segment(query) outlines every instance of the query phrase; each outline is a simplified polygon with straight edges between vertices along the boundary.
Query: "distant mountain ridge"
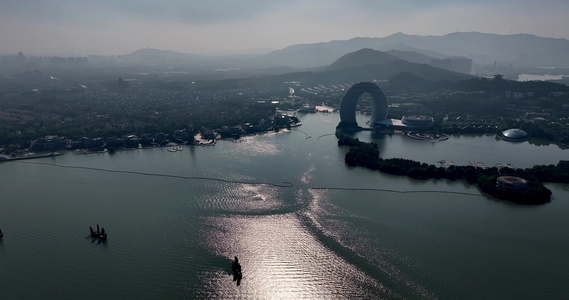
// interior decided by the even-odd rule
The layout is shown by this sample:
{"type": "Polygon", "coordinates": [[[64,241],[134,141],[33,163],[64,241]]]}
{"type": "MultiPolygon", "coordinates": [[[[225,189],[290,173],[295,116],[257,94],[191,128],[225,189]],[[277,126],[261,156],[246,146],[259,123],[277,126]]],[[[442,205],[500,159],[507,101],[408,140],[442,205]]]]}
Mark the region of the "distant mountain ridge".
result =
{"type": "Polygon", "coordinates": [[[325,70],[331,70],[352,67],[357,67],[367,65],[372,65],[383,64],[399,60],[399,58],[390,54],[372,49],[368,48],[364,48],[357,51],[350,53],[344,55],[328,66],[325,70]]]}
{"type": "Polygon", "coordinates": [[[309,71],[293,72],[277,75],[230,79],[214,82],[200,82],[202,88],[211,89],[222,87],[227,89],[247,87],[251,88],[273,84],[280,85],[284,82],[301,82],[303,86],[307,86],[356,82],[361,81],[389,81],[392,86],[409,89],[429,87],[438,84],[451,84],[466,79],[474,78],[473,76],[434,67],[427,64],[412,63],[383,52],[376,50],[366,48],[343,55],[329,65],[309,71]]]}
{"type": "Polygon", "coordinates": [[[410,62],[384,52],[367,48],[364,48],[357,51],[346,54],[338,59],[318,74],[327,76],[334,75],[336,82],[357,81],[382,80],[388,80],[395,76],[404,73],[409,74],[417,78],[422,78],[428,81],[456,81],[470,78],[471,76],[425,64],[410,62]]]}
{"type": "Polygon", "coordinates": [[[142,49],[126,55],[118,56],[123,62],[148,64],[163,63],[174,65],[229,67],[260,69],[264,68],[285,67],[296,69],[304,69],[329,66],[341,56],[366,48],[383,51],[394,51],[389,53],[409,61],[425,63],[421,61],[420,54],[440,60],[456,57],[466,57],[472,59],[473,64],[484,65],[491,65],[495,63],[503,65],[512,65],[516,67],[569,67],[569,40],[542,37],[526,34],[503,35],[473,32],[457,32],[441,36],[422,36],[399,33],[380,38],[358,37],[347,40],[340,40],[310,44],[300,44],[291,46],[265,54],[257,54],[222,56],[209,56],[154,49],[142,49]],[[404,52],[413,52],[418,54],[410,54],[404,52]]]}
{"type": "Polygon", "coordinates": [[[412,51],[405,51],[392,49],[384,52],[404,60],[415,63],[426,64],[430,64],[433,60],[437,59],[436,58],[416,52],[412,51]]]}
{"type": "MultiPolygon", "coordinates": [[[[449,57],[457,56],[471,58],[476,64],[492,64],[496,62],[502,64],[512,64],[516,66],[546,66],[569,67],[569,40],[542,37],[526,34],[503,35],[473,32],[457,32],[441,36],[421,36],[398,33],[382,38],[365,38],[359,37],[341,41],[334,41],[323,43],[295,45],[278,50],[265,55],[259,59],[267,63],[280,64],[292,66],[316,66],[327,65],[343,54],[353,52],[363,48],[369,48],[384,51],[395,49],[396,50],[411,51],[433,56],[425,53],[427,51],[449,57]],[[420,49],[421,52],[408,49],[420,49]]],[[[445,57],[434,57],[442,60],[445,57]]]]}
{"type": "Polygon", "coordinates": [[[371,81],[375,80],[384,81],[390,80],[395,77],[400,77],[402,84],[429,83],[433,83],[442,81],[453,82],[459,81],[465,79],[472,78],[472,76],[438,68],[425,64],[412,63],[382,52],[377,50],[369,49],[364,48],[344,55],[328,66],[315,71],[296,72],[278,75],[255,78],[249,78],[226,81],[227,86],[232,88],[237,87],[251,86],[267,84],[282,84],[282,82],[300,81],[305,86],[324,84],[332,84],[363,81],[371,81]]]}
{"type": "Polygon", "coordinates": [[[463,57],[450,57],[442,59],[438,59],[420,53],[408,51],[390,50],[385,52],[399,58],[410,62],[422,64],[427,64],[439,68],[453,71],[467,74],[471,74],[472,70],[472,59],[467,58],[463,57]]]}

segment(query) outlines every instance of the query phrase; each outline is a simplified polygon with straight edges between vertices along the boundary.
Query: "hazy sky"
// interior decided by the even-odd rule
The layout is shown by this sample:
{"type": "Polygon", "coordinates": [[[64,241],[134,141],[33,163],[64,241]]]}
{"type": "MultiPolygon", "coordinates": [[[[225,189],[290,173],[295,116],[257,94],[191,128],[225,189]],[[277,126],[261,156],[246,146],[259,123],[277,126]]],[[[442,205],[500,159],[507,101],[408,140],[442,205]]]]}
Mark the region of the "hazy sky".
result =
{"type": "Polygon", "coordinates": [[[52,55],[125,54],[144,47],[173,50],[186,53],[219,54],[258,48],[280,49],[293,44],[325,42],[332,40],[343,40],[355,37],[383,37],[398,32],[421,35],[442,35],[457,31],[473,31],[502,34],[523,33],[569,39],[569,0],[561,0],[287,0],[58,0],[0,0],[0,54],[14,54],[21,50],[27,55],[52,55]]]}

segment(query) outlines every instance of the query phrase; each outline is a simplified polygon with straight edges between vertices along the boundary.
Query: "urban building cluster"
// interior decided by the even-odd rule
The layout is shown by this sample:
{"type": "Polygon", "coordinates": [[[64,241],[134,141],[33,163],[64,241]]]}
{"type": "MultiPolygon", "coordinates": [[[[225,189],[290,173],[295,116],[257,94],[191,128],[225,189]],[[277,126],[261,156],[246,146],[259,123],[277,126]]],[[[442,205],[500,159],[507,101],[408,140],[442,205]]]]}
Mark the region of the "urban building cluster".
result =
{"type": "MultiPolygon", "coordinates": [[[[82,70],[78,79],[72,76],[73,72],[55,71],[40,68],[0,77],[0,95],[2,102],[0,109],[0,148],[11,150],[15,148],[31,149],[34,140],[36,149],[47,149],[52,146],[40,146],[46,137],[64,137],[70,141],[68,147],[96,148],[106,144],[127,147],[138,139],[141,145],[162,144],[178,130],[208,135],[210,129],[221,137],[233,137],[292,126],[298,122],[289,117],[275,116],[276,108],[313,112],[320,106],[325,106],[327,111],[339,110],[342,97],[354,83],[318,84],[312,85],[298,81],[240,87],[237,81],[216,81],[196,83],[182,80],[173,73],[136,73],[130,69],[121,76],[120,70],[114,69],[118,76],[110,78],[105,68],[82,70]]],[[[515,90],[499,93],[473,88],[458,88],[402,89],[390,85],[388,80],[374,81],[386,93],[389,120],[400,120],[396,125],[407,129],[416,128],[429,129],[441,133],[497,133],[512,128],[524,129],[530,137],[544,134],[547,139],[563,142],[568,137],[569,97],[566,91],[549,90],[546,94],[538,90],[515,90]]],[[[373,114],[373,99],[369,93],[361,93],[355,107],[356,113],[373,114]]],[[[488,81],[480,80],[467,83],[476,86],[491,82],[499,85],[504,79],[496,78],[488,81]]],[[[21,55],[9,58],[16,60],[24,58],[27,64],[34,59],[21,55]]]]}
{"type": "Polygon", "coordinates": [[[1,80],[3,100],[0,109],[0,121],[3,125],[0,131],[0,151],[15,150],[12,144],[19,143],[21,149],[37,152],[67,149],[113,149],[158,146],[174,143],[193,143],[195,134],[200,133],[202,138],[210,140],[217,138],[237,138],[244,135],[281,129],[301,124],[296,117],[287,113],[279,113],[275,110],[280,103],[277,88],[220,90],[187,88],[175,89],[162,86],[151,86],[141,80],[121,79],[89,82],[82,84],[59,80],[39,71],[1,80]]]}
{"type": "Polygon", "coordinates": [[[17,69],[24,68],[58,67],[65,66],[75,67],[78,66],[88,66],[88,57],[77,57],[71,56],[67,57],[55,56],[25,56],[23,52],[20,52],[16,55],[6,55],[0,56],[0,68],[8,69],[17,68],[17,69]]]}

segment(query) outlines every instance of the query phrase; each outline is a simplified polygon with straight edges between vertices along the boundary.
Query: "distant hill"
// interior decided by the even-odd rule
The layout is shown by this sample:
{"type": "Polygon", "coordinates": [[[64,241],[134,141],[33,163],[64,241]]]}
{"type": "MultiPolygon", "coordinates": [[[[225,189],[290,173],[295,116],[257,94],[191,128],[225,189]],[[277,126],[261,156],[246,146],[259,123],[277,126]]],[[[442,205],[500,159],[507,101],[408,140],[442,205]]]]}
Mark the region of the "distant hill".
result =
{"type": "Polygon", "coordinates": [[[417,52],[409,51],[405,51],[392,49],[384,52],[391,55],[407,61],[410,62],[422,64],[430,64],[432,61],[438,59],[433,57],[422,54],[417,52]]]}
{"type": "Polygon", "coordinates": [[[448,56],[434,51],[422,49],[417,48],[406,45],[400,44],[396,44],[398,45],[392,45],[385,48],[391,50],[384,51],[393,55],[395,54],[390,52],[391,51],[404,52],[412,52],[429,57],[433,58],[434,59],[445,59],[450,57],[448,56]]]}
{"type": "Polygon", "coordinates": [[[454,81],[470,78],[470,76],[434,67],[430,65],[410,62],[384,52],[367,48],[366,48],[347,54],[339,58],[318,74],[328,77],[332,76],[337,78],[338,82],[350,81],[350,77],[354,81],[362,81],[375,79],[378,80],[386,80],[400,73],[407,73],[413,76],[421,77],[431,81],[439,81],[443,80],[454,81]]]}
{"type": "Polygon", "coordinates": [[[418,84],[425,86],[443,81],[450,82],[455,82],[473,77],[468,75],[438,68],[425,64],[419,64],[406,61],[386,53],[376,50],[366,48],[343,55],[329,65],[316,71],[297,72],[278,75],[213,82],[200,84],[210,87],[236,88],[262,86],[269,84],[276,84],[280,85],[284,82],[299,81],[304,85],[312,85],[346,83],[362,81],[383,80],[388,81],[395,77],[398,87],[408,86],[418,84]]]}
{"type": "Polygon", "coordinates": [[[540,37],[527,34],[505,35],[471,32],[458,32],[440,36],[422,36],[399,33],[380,38],[358,37],[347,40],[340,40],[311,44],[294,45],[265,54],[257,54],[222,56],[209,56],[154,49],[142,49],[117,57],[124,62],[134,64],[197,67],[203,69],[227,68],[254,69],[266,69],[269,74],[274,67],[284,67],[299,70],[332,69],[336,66],[331,66],[339,57],[365,48],[384,51],[391,55],[410,62],[435,65],[439,67],[454,70],[468,70],[468,66],[457,68],[456,64],[464,65],[464,61],[460,63],[456,57],[466,57],[472,60],[470,64],[481,65],[497,65],[519,67],[569,67],[569,40],[540,37]],[[435,64],[428,62],[430,56],[439,61],[435,64]],[[450,63],[447,59],[454,60],[450,63]]]}
{"type": "Polygon", "coordinates": [[[511,64],[522,67],[527,66],[546,66],[569,67],[569,40],[534,36],[527,34],[505,35],[471,32],[457,32],[441,36],[421,36],[398,33],[382,38],[364,38],[360,37],[342,41],[334,41],[323,43],[296,45],[272,52],[258,58],[258,63],[282,65],[298,67],[309,67],[329,65],[339,56],[364,48],[368,48],[385,51],[393,49],[407,51],[411,49],[420,49],[421,53],[439,59],[457,56],[471,58],[475,64],[492,64],[496,62],[504,65],[511,64]],[[426,53],[426,51],[435,55],[440,54],[447,57],[437,57],[426,53]]]}
{"type": "Polygon", "coordinates": [[[513,64],[516,66],[552,66],[565,67],[569,66],[569,41],[565,39],[559,39],[542,37],[526,34],[502,35],[472,32],[458,32],[440,36],[432,36],[424,37],[403,35],[397,36],[397,41],[404,44],[412,46],[439,52],[452,56],[464,56],[472,58],[476,64],[491,64],[495,61],[504,64],[513,64]]]}
{"type": "Polygon", "coordinates": [[[257,64],[257,59],[263,54],[239,54],[227,56],[210,56],[184,53],[168,50],[144,48],[125,55],[116,56],[118,60],[127,65],[140,66],[145,66],[181,69],[188,70],[200,75],[199,77],[208,77],[214,79],[231,76],[246,77],[244,76],[271,75],[280,74],[299,70],[286,64],[257,64]],[[227,71],[234,71],[234,74],[229,75],[227,71]]]}
{"type": "Polygon", "coordinates": [[[386,52],[395,56],[399,58],[410,62],[422,64],[427,64],[439,68],[453,71],[468,74],[470,74],[472,70],[472,60],[464,57],[450,57],[442,59],[437,59],[420,53],[408,51],[394,50],[390,50],[386,52]]]}
{"type": "Polygon", "coordinates": [[[394,76],[403,73],[411,74],[416,77],[420,77],[432,82],[441,81],[457,81],[469,78],[469,76],[464,74],[454,72],[433,67],[428,65],[412,63],[402,60],[398,60],[381,64],[372,64],[338,69],[322,72],[315,74],[314,81],[323,81],[323,83],[331,83],[352,82],[378,80],[389,80],[394,76]]]}
{"type": "Polygon", "coordinates": [[[287,47],[283,49],[271,52],[256,59],[255,64],[259,66],[271,66],[278,65],[294,67],[302,67],[306,68],[315,67],[326,66],[330,64],[339,57],[346,54],[366,47],[364,46],[355,46],[350,44],[346,44],[345,41],[332,41],[332,42],[312,44],[295,45],[287,47]]]}
{"type": "Polygon", "coordinates": [[[354,52],[363,48],[367,48],[384,51],[394,49],[399,49],[405,51],[412,51],[429,55],[435,58],[442,59],[449,56],[438,53],[413,47],[400,43],[396,39],[392,42],[385,39],[389,38],[373,38],[358,37],[347,40],[340,40],[311,44],[305,44],[293,45],[270,53],[257,58],[257,64],[262,65],[284,65],[294,67],[314,67],[330,65],[336,59],[341,56],[348,53],[354,52]]]}
{"type": "Polygon", "coordinates": [[[383,64],[393,62],[399,60],[397,57],[383,52],[368,48],[363,48],[363,49],[344,55],[328,66],[325,70],[331,70],[345,68],[362,66],[367,65],[372,65],[383,64]]]}

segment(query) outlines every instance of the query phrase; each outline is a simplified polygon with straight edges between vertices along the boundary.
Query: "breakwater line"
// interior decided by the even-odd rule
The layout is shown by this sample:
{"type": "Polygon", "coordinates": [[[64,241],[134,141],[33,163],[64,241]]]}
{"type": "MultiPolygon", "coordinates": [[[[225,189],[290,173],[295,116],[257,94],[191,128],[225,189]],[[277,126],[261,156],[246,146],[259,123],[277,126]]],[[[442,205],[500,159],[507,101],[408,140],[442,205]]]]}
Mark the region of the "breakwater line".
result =
{"type": "Polygon", "coordinates": [[[307,133],[297,129],[291,129],[291,131],[293,130],[301,133],[305,135],[306,137],[306,139],[308,139],[312,137],[307,133]]]}
{"type": "Polygon", "coordinates": [[[321,135],[317,137],[317,140],[321,138],[321,137],[330,136],[335,136],[335,133],[331,133],[327,134],[321,135]]]}
{"type": "Polygon", "coordinates": [[[365,191],[384,192],[404,194],[419,193],[431,193],[452,194],[461,195],[474,196],[483,197],[483,195],[474,193],[459,192],[447,191],[419,190],[407,191],[389,189],[369,188],[355,188],[333,187],[312,187],[309,189],[318,190],[329,190],[352,191],[365,191]]]}
{"type": "Polygon", "coordinates": [[[234,180],[210,177],[194,176],[189,176],[166,174],[134,171],[118,170],[99,168],[78,166],[60,165],[52,164],[48,163],[28,162],[19,162],[17,163],[28,164],[42,165],[46,166],[63,168],[88,170],[104,172],[117,173],[140,175],[181,179],[192,180],[202,180],[215,181],[234,184],[253,185],[261,185],[277,187],[286,188],[290,188],[295,186],[290,182],[282,182],[281,184],[266,182],[254,182],[234,180]]]}

